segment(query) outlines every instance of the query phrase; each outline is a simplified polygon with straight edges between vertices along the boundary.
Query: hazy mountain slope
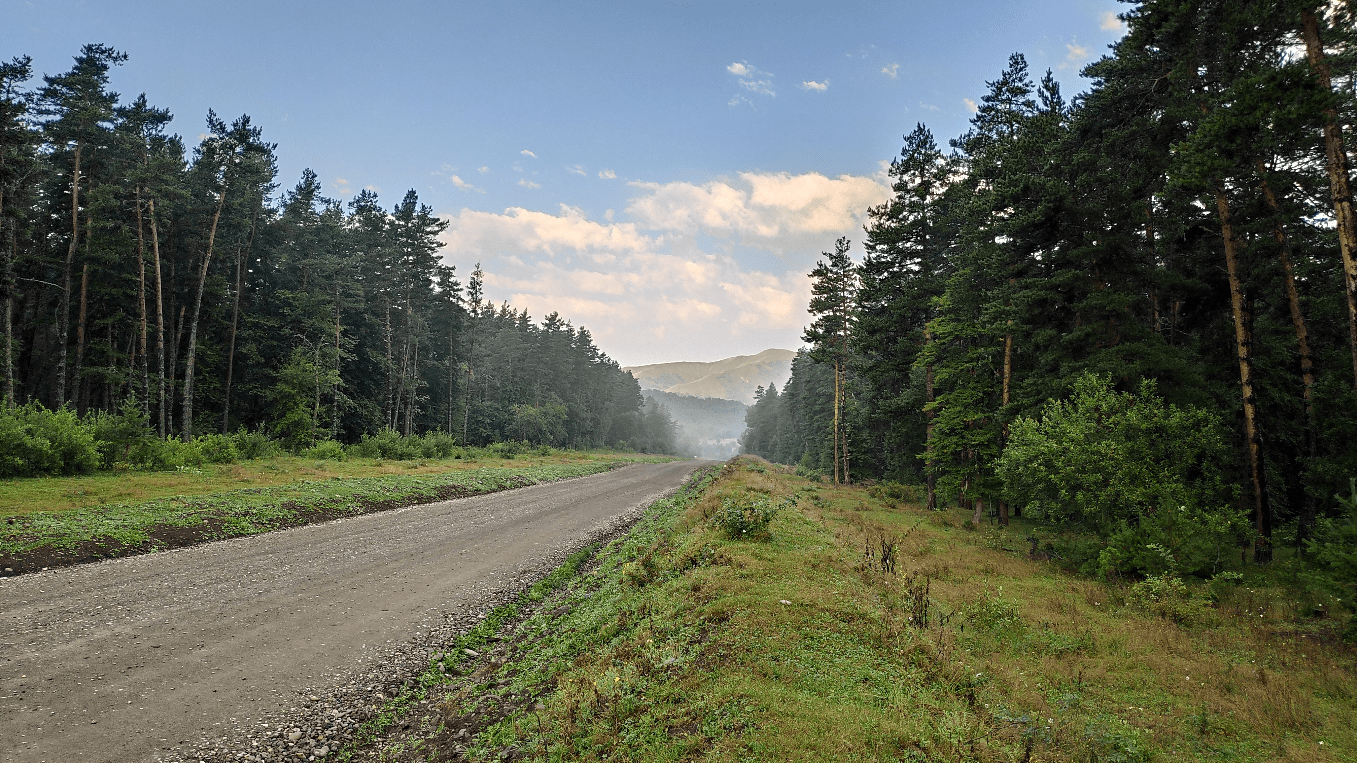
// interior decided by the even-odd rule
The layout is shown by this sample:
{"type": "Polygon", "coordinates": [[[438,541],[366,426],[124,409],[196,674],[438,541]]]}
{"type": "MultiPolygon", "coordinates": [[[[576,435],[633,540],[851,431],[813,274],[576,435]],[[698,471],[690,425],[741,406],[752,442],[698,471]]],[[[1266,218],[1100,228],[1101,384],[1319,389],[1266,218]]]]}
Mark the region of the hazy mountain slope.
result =
{"type": "Polygon", "coordinates": [[[745,427],[744,419],[748,406],[738,401],[708,397],[698,397],[652,389],[644,389],[643,394],[650,397],[667,408],[671,416],[682,428],[680,436],[680,449],[690,451],[701,457],[724,460],[738,454],[738,441],[745,427]]]}
{"type": "Polygon", "coordinates": [[[713,362],[676,362],[630,367],[623,369],[631,372],[644,388],[660,390],[692,396],[722,398],[750,404],[754,403],[754,392],[757,387],[767,387],[770,383],[782,388],[790,376],[791,360],[796,356],[792,350],[770,349],[751,356],[738,356],[713,362]]]}

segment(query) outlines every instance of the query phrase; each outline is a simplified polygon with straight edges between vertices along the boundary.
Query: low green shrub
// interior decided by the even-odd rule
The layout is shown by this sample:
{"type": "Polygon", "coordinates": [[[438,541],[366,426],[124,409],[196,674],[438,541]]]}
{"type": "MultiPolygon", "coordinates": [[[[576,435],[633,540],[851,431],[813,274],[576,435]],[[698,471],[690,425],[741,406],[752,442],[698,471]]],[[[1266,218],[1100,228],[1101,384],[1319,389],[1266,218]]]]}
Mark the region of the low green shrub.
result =
{"type": "Polygon", "coordinates": [[[921,503],[925,494],[921,486],[903,484],[895,482],[885,482],[869,487],[867,491],[869,496],[895,503],[921,503]]]}
{"type": "Polygon", "coordinates": [[[0,478],[46,475],[70,475],[94,471],[101,465],[102,456],[91,428],[87,426],[69,409],[49,410],[36,402],[0,411],[0,478]]]}
{"type": "Polygon", "coordinates": [[[787,499],[775,504],[770,496],[753,493],[743,493],[726,496],[723,500],[720,508],[713,514],[713,522],[732,539],[756,539],[767,535],[767,528],[779,511],[795,504],[793,500],[787,499]]]}
{"type": "Polygon", "coordinates": [[[423,457],[418,438],[404,438],[396,430],[386,429],[375,435],[362,435],[359,442],[348,447],[350,455],[368,458],[380,458],[396,460],[415,460],[423,457]]]}
{"type": "Polygon", "coordinates": [[[283,452],[281,444],[270,438],[262,429],[251,432],[242,427],[232,437],[237,452],[241,460],[252,460],[273,457],[283,452]]]}
{"type": "Polygon", "coordinates": [[[1069,400],[1048,402],[1038,418],[1021,417],[1011,423],[1009,440],[995,468],[1008,498],[1028,516],[1091,530],[1106,542],[1097,562],[1102,574],[1156,574],[1164,569],[1154,547],[1169,548],[1183,574],[1212,575],[1221,557],[1247,529],[1246,516],[1232,505],[1233,490],[1226,484],[1223,467],[1231,459],[1222,425],[1214,414],[1200,408],[1165,405],[1152,380],[1143,380],[1134,394],[1116,392],[1109,377],[1088,373],[1079,379],[1069,400]]]}
{"type": "Polygon", "coordinates": [[[203,461],[207,463],[220,464],[236,463],[239,459],[239,453],[236,447],[234,438],[226,435],[214,434],[196,436],[193,442],[201,454],[203,461]]]}
{"type": "Polygon", "coordinates": [[[312,458],[320,460],[324,460],[345,461],[347,454],[342,444],[333,440],[322,440],[312,447],[305,450],[302,455],[307,458],[312,458]]]}

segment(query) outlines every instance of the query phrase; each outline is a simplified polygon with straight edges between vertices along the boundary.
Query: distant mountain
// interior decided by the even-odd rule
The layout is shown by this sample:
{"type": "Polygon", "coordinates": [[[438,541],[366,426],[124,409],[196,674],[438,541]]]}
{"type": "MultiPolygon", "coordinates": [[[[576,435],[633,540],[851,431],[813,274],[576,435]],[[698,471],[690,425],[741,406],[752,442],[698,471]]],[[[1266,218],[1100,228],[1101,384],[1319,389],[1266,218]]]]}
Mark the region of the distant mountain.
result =
{"type": "Polygon", "coordinates": [[[751,356],[738,356],[714,362],[675,362],[623,368],[632,373],[643,388],[701,397],[721,398],[753,404],[755,388],[775,384],[780,388],[786,384],[791,372],[791,362],[797,353],[789,350],[770,349],[751,356]]]}
{"type": "Polygon", "coordinates": [[[679,442],[680,452],[689,452],[703,458],[724,460],[738,454],[740,437],[745,427],[744,421],[748,406],[741,402],[721,398],[699,397],[652,389],[642,389],[643,395],[650,397],[667,408],[671,417],[681,428],[679,442]]]}

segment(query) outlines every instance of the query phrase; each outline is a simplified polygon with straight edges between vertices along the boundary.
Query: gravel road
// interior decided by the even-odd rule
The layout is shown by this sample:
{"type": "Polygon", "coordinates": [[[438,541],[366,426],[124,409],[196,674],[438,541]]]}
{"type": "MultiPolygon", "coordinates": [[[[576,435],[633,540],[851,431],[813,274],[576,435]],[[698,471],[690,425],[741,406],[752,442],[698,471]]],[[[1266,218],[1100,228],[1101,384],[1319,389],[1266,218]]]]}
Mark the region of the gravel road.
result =
{"type": "Polygon", "coordinates": [[[701,462],[681,461],[663,464],[637,464],[603,474],[453,501],[430,504],[172,551],[0,579],[0,762],[13,763],[226,759],[283,760],[313,759],[341,739],[359,707],[427,661],[428,652],[581,546],[633,520],[643,506],[678,487],[701,462]]]}

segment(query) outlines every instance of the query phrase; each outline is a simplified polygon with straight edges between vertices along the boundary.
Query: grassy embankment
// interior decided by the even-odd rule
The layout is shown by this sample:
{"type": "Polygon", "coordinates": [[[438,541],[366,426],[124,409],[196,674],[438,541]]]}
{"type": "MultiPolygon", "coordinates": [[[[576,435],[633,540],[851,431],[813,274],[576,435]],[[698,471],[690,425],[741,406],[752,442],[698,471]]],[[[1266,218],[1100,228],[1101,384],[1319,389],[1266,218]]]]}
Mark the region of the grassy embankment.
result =
{"type": "Polygon", "coordinates": [[[968,530],[960,511],[929,513],[873,497],[868,490],[818,485],[744,458],[710,487],[658,504],[630,534],[605,548],[587,573],[568,569],[517,604],[497,612],[431,669],[417,689],[379,710],[365,729],[365,743],[342,750],[341,760],[498,760],[512,747],[514,760],[813,760],[1148,761],[1152,760],[1337,761],[1357,759],[1357,672],[1353,649],[1335,639],[1341,623],[1300,618],[1285,589],[1244,584],[1218,593],[1215,605],[1178,608],[1192,614],[1178,623],[1133,604],[1128,590],[1072,576],[1027,556],[1022,528],[968,530]],[[730,540],[711,524],[724,496],[746,492],[796,498],[798,507],[779,513],[762,540],[730,540]],[[881,540],[896,538],[894,572],[883,571],[881,540]]]}
{"type": "Polygon", "coordinates": [[[490,456],[402,461],[363,458],[329,461],[291,457],[276,457],[169,472],[106,472],[76,477],[47,477],[0,480],[0,570],[9,569],[9,575],[46,567],[244,535],[423,502],[459,497],[605,471],[621,463],[669,459],[608,452],[550,451],[509,459],[490,456]]]}

